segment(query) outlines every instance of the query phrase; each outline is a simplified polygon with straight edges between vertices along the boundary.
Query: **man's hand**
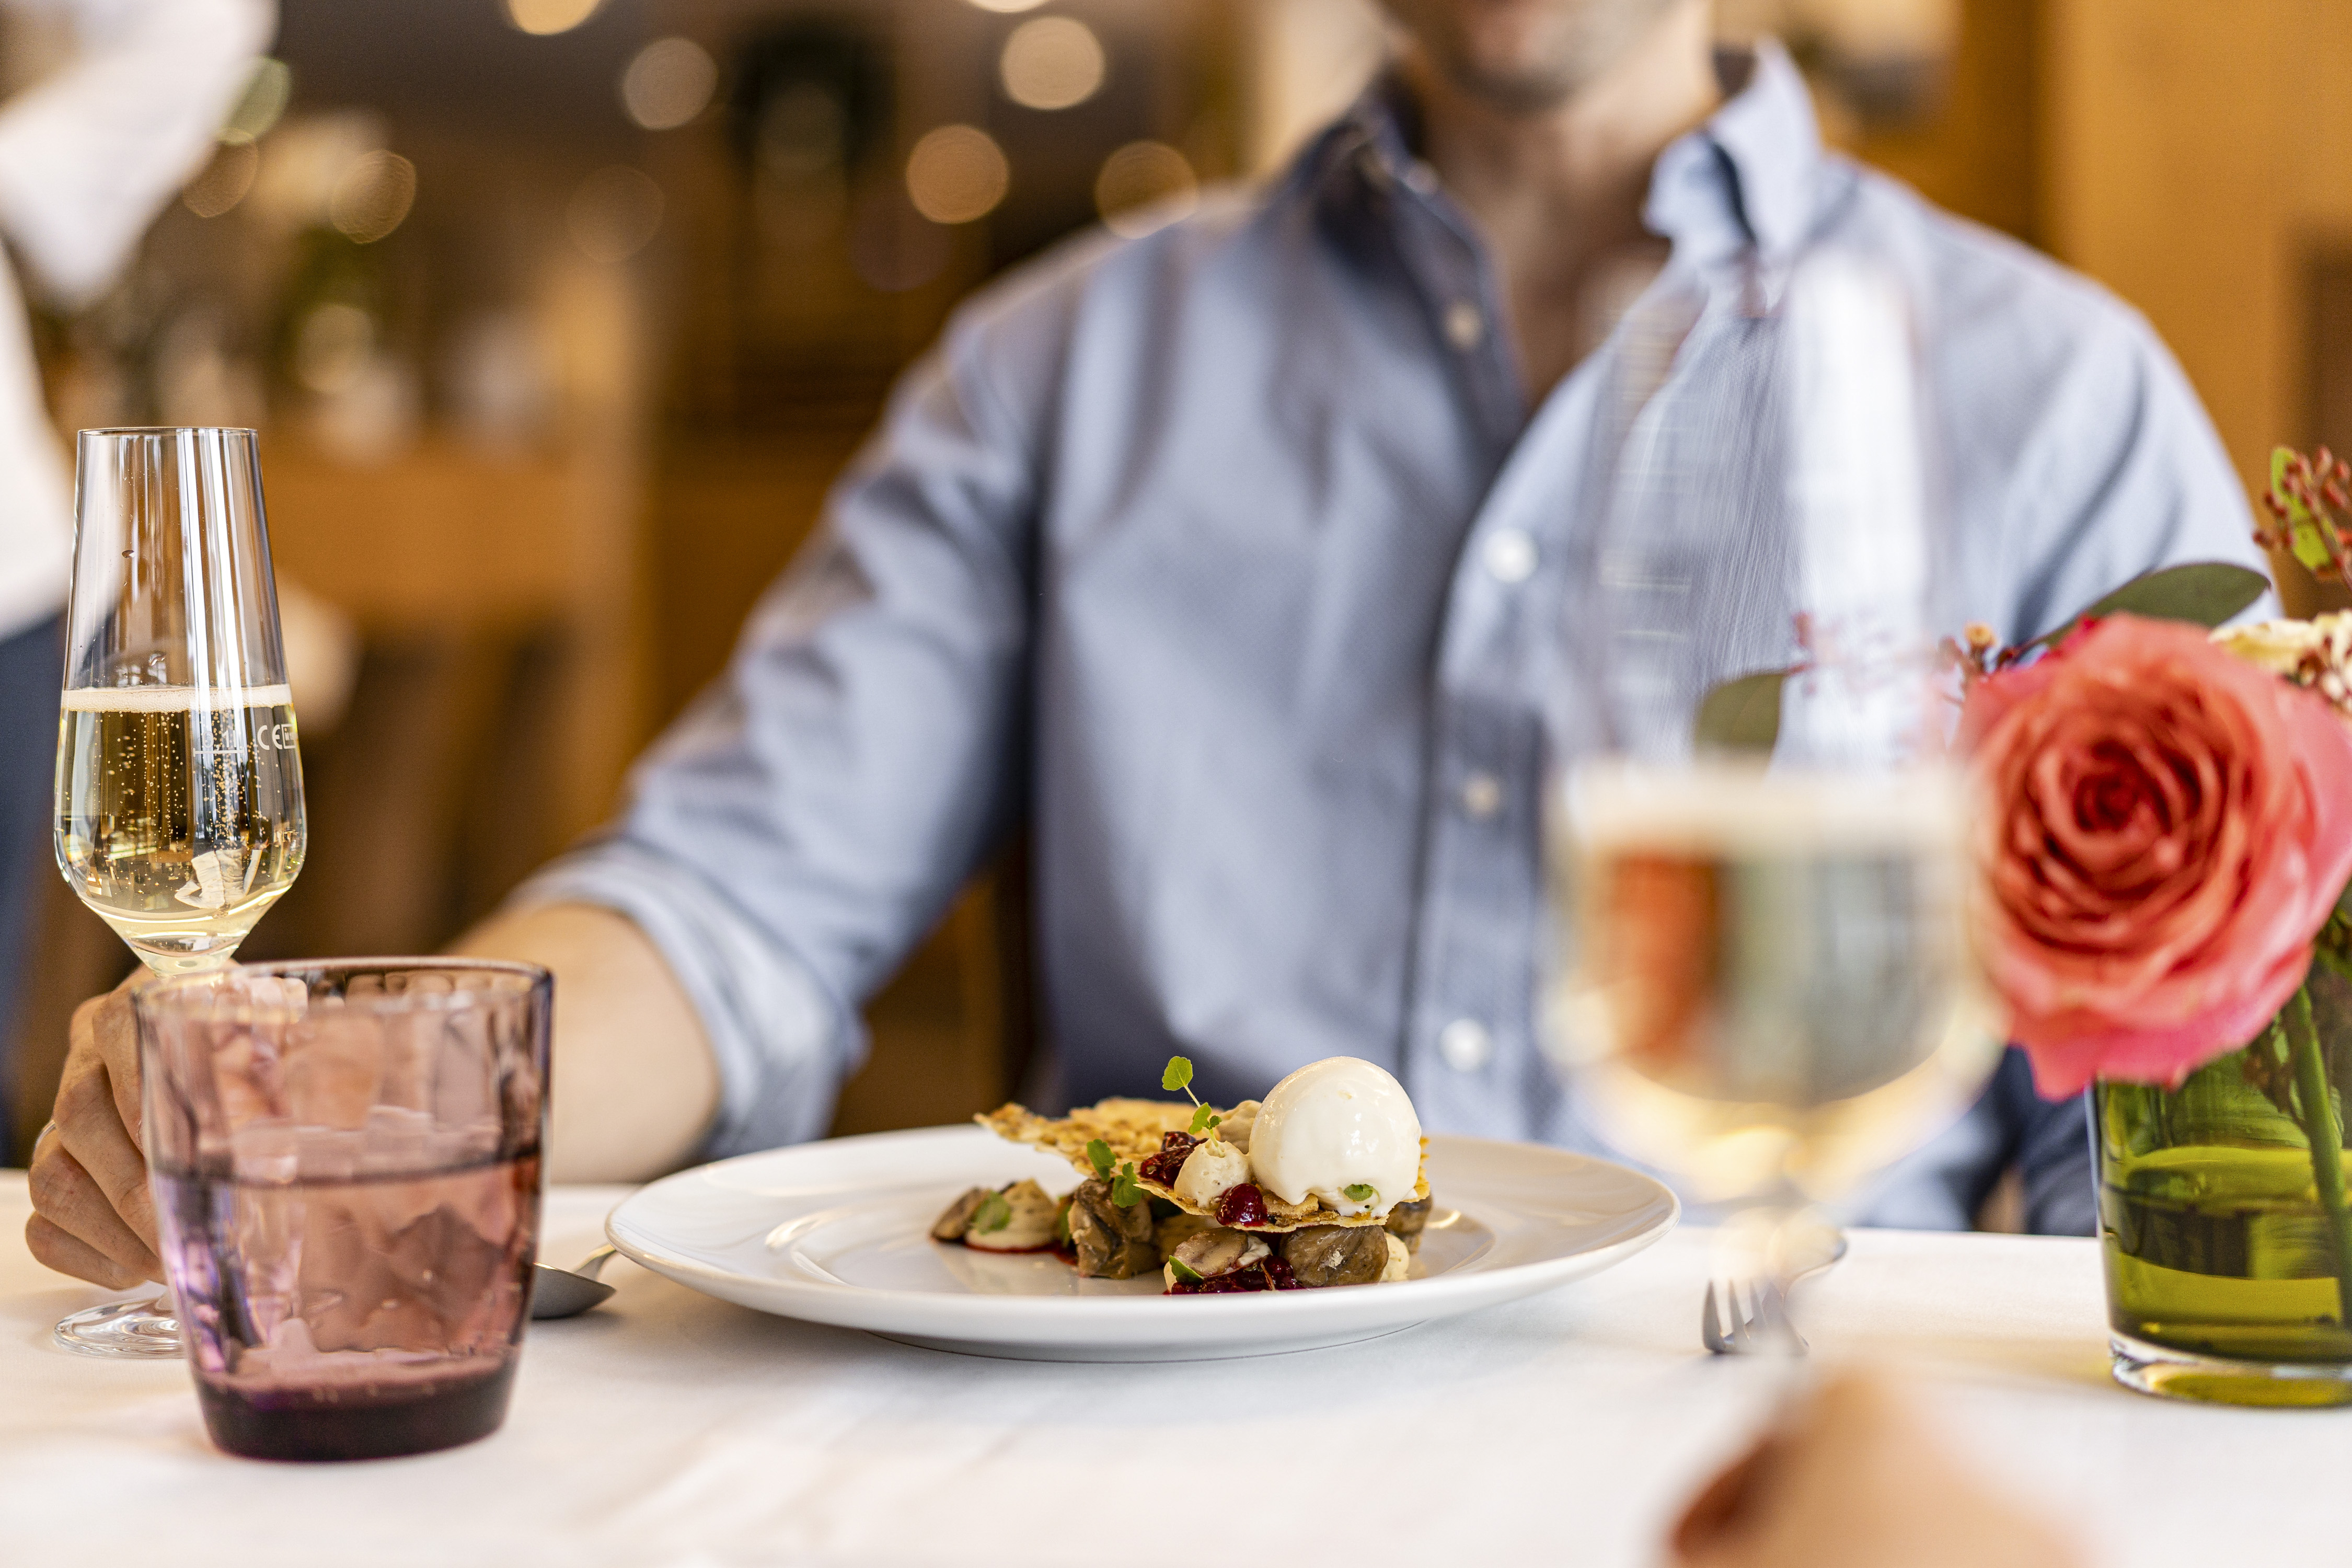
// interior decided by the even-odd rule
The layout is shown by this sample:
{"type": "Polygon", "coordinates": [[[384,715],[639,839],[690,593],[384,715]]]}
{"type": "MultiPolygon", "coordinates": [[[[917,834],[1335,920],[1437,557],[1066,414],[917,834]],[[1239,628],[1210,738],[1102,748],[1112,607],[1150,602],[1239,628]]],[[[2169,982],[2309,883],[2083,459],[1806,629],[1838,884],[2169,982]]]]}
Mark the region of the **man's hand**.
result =
{"type": "Polygon", "coordinates": [[[30,1187],[35,1211],[26,1226],[26,1240],[35,1258],[50,1268],[115,1289],[163,1277],[141,1133],[139,1050],[128,993],[143,973],[136,973],[112,992],[87,1001],[77,1009],[52,1123],[36,1142],[30,1164],[30,1187]]]}
{"type": "Polygon", "coordinates": [[[2051,1526],[1962,1471],[1887,1387],[1868,1378],[1848,1375],[1832,1380],[1700,1491],[1672,1531],[1671,1561],[1686,1568],[2075,1568],[2081,1559],[2051,1526]]]}

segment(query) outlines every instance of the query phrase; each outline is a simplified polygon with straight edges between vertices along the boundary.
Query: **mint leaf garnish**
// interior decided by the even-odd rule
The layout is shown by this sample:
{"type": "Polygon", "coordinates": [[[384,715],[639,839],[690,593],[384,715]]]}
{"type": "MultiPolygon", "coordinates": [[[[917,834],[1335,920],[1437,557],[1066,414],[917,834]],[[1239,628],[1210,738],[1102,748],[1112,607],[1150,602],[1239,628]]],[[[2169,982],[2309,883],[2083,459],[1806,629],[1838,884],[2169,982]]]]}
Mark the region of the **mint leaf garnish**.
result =
{"type": "Polygon", "coordinates": [[[1193,1077],[1193,1067],[1190,1059],[1181,1056],[1172,1056],[1163,1072],[1162,1089],[1172,1090],[1186,1089],[1193,1077]]]}
{"type": "Polygon", "coordinates": [[[1128,1161],[1121,1167],[1118,1174],[1113,1182],[1111,1196],[1114,1204],[1121,1207],[1132,1207],[1147,1195],[1137,1182],[1135,1163],[1128,1161]]]}
{"type": "Polygon", "coordinates": [[[1201,1282],[1203,1277],[1198,1272],[1180,1260],[1171,1258],[1167,1260],[1169,1268],[1179,1281],[1196,1283],[1201,1282]]]}
{"type": "Polygon", "coordinates": [[[1343,1195],[1351,1201],[1359,1203],[1369,1203],[1377,1196],[1377,1189],[1370,1184],[1360,1183],[1345,1186],[1341,1189],[1343,1195]]]}
{"type": "Polygon", "coordinates": [[[1000,1193],[990,1193],[974,1212],[971,1228],[981,1233],[993,1233],[1008,1226],[1012,1215],[1010,1202],[1000,1193]]]}
{"type": "Polygon", "coordinates": [[[1087,1144],[1085,1152],[1098,1179],[1108,1179],[1111,1173],[1114,1162],[1112,1152],[1106,1142],[1100,1139],[1094,1139],[1087,1144]]]}

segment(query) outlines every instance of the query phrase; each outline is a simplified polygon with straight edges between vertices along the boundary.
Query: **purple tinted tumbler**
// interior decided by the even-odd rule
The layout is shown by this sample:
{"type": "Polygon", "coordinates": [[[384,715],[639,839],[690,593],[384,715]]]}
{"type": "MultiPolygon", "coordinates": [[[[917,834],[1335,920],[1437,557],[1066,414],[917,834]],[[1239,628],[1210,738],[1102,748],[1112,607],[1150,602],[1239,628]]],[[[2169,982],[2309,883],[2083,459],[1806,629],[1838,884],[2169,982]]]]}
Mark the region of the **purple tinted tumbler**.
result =
{"type": "Polygon", "coordinates": [[[144,1078],[144,1128],[165,1264],[207,1428],[222,1449],[259,1458],[322,1459],[386,1457],[452,1447],[492,1433],[505,1416],[527,1308],[539,1222],[552,979],[537,967],[456,959],[378,960],[256,965],[159,981],[134,993],[144,1078]]]}

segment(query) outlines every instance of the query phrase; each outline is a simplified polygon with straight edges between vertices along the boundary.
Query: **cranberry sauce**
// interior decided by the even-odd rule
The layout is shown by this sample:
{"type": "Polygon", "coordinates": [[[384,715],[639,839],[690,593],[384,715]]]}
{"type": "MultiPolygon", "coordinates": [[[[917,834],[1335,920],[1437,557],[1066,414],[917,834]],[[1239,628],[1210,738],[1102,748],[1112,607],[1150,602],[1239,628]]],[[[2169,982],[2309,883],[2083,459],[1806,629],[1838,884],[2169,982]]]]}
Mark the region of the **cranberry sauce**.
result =
{"type": "Polygon", "coordinates": [[[1181,1131],[1170,1131],[1164,1134],[1160,1151],[1141,1163],[1138,1169],[1139,1176],[1172,1190],[1178,1173],[1186,1159],[1201,1141],[1181,1131]]]}
{"type": "Polygon", "coordinates": [[[1216,1205],[1214,1216],[1220,1225],[1233,1228],[1263,1226],[1270,1221],[1263,1193],[1255,1183],[1242,1183],[1228,1188],[1221,1194],[1216,1205]]]}
{"type": "Polygon", "coordinates": [[[1206,1294],[1254,1292],[1306,1288],[1296,1279],[1286,1261],[1277,1256],[1270,1256],[1250,1266],[1223,1275],[1194,1281],[1179,1281],[1169,1288],[1165,1294],[1206,1294]]]}

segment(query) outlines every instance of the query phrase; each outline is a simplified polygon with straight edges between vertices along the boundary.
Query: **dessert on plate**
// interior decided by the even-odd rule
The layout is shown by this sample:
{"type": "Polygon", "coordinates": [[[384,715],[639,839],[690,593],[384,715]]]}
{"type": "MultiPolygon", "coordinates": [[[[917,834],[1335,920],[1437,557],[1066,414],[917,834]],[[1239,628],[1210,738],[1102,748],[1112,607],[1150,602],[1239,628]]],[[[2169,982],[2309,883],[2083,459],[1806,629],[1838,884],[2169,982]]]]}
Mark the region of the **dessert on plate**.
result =
{"type": "MultiPolygon", "coordinates": [[[[1032,1179],[965,1192],[933,1224],[932,1238],[989,1252],[1056,1251],[1088,1277],[1123,1279],[1159,1271],[1169,1294],[1211,1294],[1380,1283],[1407,1279],[1431,1206],[1419,1121],[1402,1087],[1378,1065],[1333,1057],[1292,1072],[1264,1098],[1223,1110],[1202,1102],[1109,1099],[1052,1121],[1013,1103],[975,1119],[1003,1138],[1062,1155],[1087,1179],[1058,1199],[1032,1179]]],[[[1171,1058],[1162,1088],[1190,1092],[1191,1062],[1171,1058]]]]}

